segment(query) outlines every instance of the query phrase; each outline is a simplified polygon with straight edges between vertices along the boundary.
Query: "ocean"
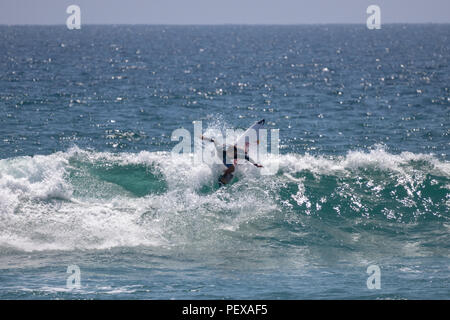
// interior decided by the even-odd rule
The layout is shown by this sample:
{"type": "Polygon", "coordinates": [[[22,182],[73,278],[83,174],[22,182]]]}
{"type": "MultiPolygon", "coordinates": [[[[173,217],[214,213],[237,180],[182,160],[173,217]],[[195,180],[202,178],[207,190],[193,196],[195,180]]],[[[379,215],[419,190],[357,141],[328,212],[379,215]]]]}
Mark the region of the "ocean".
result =
{"type": "Polygon", "coordinates": [[[365,25],[223,26],[117,26],[83,25],[80,30],[69,30],[64,26],[0,26],[0,299],[450,299],[450,24],[395,24],[382,26],[382,30],[368,30],[365,25]],[[279,129],[279,155],[259,160],[265,166],[278,166],[274,175],[263,175],[259,169],[248,165],[239,166],[233,182],[220,188],[217,181],[223,167],[204,163],[192,164],[192,154],[171,155],[173,130],[183,128],[193,133],[194,122],[201,121],[204,133],[246,128],[263,117],[269,129],[279,129]]]}

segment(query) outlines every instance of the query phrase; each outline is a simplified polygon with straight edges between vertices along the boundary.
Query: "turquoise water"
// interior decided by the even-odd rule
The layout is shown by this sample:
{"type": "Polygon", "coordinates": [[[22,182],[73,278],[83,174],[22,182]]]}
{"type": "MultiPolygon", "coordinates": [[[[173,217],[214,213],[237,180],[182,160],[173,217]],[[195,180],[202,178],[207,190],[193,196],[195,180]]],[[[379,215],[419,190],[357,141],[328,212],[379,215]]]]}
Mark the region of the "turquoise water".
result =
{"type": "Polygon", "coordinates": [[[450,162],[450,93],[450,25],[384,25],[381,30],[371,31],[361,25],[306,26],[85,26],[74,32],[60,26],[0,27],[0,299],[108,298],[139,299],[210,299],[214,298],[267,299],[450,299],[450,162]],[[193,164],[189,155],[171,156],[173,130],[184,127],[193,133],[193,121],[202,121],[205,133],[244,128],[264,117],[269,129],[280,129],[280,156],[261,159],[263,166],[279,166],[275,175],[262,175],[257,168],[241,165],[232,184],[219,188],[217,181],[222,169],[219,165],[193,164]],[[381,290],[369,290],[366,284],[370,264],[381,268],[381,290]],[[67,289],[68,265],[78,265],[81,271],[81,288],[67,289]]]}

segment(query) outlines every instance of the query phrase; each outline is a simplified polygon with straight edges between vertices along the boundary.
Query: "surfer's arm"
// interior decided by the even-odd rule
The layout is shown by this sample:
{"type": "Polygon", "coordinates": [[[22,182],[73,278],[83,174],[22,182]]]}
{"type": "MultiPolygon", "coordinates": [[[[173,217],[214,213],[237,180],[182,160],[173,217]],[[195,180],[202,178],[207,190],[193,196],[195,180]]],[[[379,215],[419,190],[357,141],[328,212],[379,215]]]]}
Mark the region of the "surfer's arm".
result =
{"type": "Polygon", "coordinates": [[[201,136],[201,140],[204,140],[215,143],[215,140],[211,138],[206,137],[202,135],[201,136]]]}
{"type": "Polygon", "coordinates": [[[253,165],[257,167],[261,167],[263,166],[257,163],[251,158],[249,157],[248,153],[245,153],[245,160],[246,160],[253,164],[253,165]]]}
{"type": "Polygon", "coordinates": [[[204,140],[214,143],[216,149],[218,153],[216,154],[220,154],[222,152],[224,147],[220,144],[215,139],[206,137],[202,135],[200,136],[201,140],[204,140]]]}

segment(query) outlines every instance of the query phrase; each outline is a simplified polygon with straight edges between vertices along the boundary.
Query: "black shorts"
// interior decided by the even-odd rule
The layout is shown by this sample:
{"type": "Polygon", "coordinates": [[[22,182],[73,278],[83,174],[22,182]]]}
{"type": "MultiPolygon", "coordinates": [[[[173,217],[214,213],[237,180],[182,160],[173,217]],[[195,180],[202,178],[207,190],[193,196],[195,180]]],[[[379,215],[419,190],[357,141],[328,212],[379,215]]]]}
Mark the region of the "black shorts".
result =
{"type": "MultiPolygon", "coordinates": [[[[224,165],[228,168],[235,165],[227,163],[227,155],[225,147],[223,149],[222,157],[222,161],[224,165]]],[[[235,161],[237,158],[237,150],[235,149],[234,156],[235,161]]]]}

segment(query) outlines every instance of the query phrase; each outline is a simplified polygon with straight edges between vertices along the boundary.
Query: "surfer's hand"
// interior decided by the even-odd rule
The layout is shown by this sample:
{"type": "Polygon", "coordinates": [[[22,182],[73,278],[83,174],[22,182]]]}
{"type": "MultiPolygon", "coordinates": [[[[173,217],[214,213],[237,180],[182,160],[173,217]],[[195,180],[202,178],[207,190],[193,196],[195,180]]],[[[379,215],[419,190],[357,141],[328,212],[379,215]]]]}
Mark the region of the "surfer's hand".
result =
{"type": "Polygon", "coordinates": [[[202,135],[200,136],[201,140],[207,140],[211,142],[214,142],[214,139],[206,137],[202,135]]]}

